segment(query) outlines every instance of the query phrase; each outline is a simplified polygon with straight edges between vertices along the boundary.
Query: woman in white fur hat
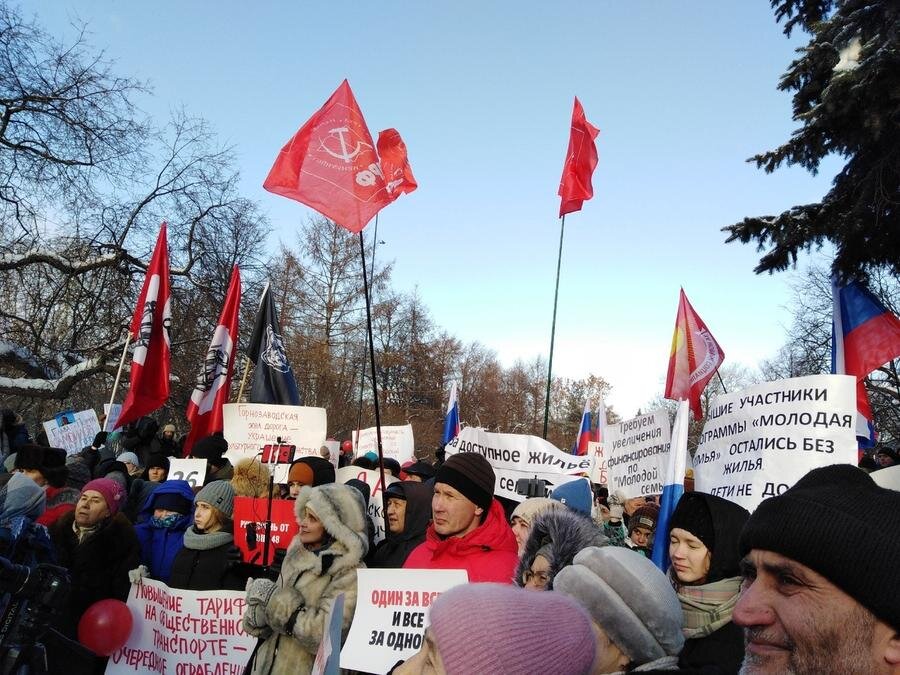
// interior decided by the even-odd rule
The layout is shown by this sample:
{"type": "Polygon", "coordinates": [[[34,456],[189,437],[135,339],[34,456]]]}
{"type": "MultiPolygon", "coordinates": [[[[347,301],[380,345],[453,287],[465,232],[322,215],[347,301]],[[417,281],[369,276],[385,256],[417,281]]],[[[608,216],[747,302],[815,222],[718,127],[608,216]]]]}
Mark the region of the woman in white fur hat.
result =
{"type": "Polygon", "coordinates": [[[356,569],[366,566],[361,562],[369,548],[364,503],[358,489],[338,484],[326,484],[315,487],[302,487],[295,504],[295,514],[301,529],[289,547],[276,583],[266,579],[251,580],[247,587],[247,606],[243,620],[244,630],[261,639],[248,670],[253,675],[267,673],[309,673],[326,628],[325,622],[336,597],[344,593],[343,632],[346,636],[355,608],[357,595],[356,569]]]}

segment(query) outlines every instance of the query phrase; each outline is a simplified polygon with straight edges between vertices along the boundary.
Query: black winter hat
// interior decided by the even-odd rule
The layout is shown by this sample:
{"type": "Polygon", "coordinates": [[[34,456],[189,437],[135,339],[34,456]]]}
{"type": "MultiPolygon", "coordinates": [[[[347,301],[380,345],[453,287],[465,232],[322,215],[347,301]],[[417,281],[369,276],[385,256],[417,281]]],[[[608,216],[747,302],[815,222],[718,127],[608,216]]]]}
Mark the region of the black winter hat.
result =
{"type": "Polygon", "coordinates": [[[17,450],[14,466],[17,469],[39,471],[51,487],[60,488],[64,486],[68,474],[68,470],[65,465],[67,454],[64,449],[47,447],[34,444],[25,444],[17,450]]]}
{"type": "Polygon", "coordinates": [[[709,507],[704,499],[690,496],[696,493],[688,493],[681,496],[670,520],[669,527],[669,533],[674,528],[679,528],[687,531],[696,537],[712,552],[715,548],[715,532],[711,512],[709,507]]]}
{"type": "Polygon", "coordinates": [[[191,458],[206,459],[212,463],[216,464],[228,450],[228,444],[224,437],[218,434],[214,434],[199,439],[194,443],[190,451],[191,458]]]}
{"type": "Polygon", "coordinates": [[[865,472],[853,466],[839,464],[812,470],[783,494],[763,501],[747,522],[740,537],[740,552],[743,557],[752,549],[767,550],[786,556],[820,573],[895,630],[900,628],[900,492],[879,487],[865,472]]]}
{"type": "Polygon", "coordinates": [[[493,469],[488,461],[483,455],[476,453],[458,453],[448,457],[435,474],[435,483],[444,483],[454,488],[475,504],[486,510],[490,508],[493,498],[495,482],[495,475],[493,469]]]}
{"type": "Polygon", "coordinates": [[[312,469],[313,475],[313,481],[312,486],[318,486],[330,483],[334,483],[336,478],[334,467],[329,460],[315,456],[306,456],[298,459],[293,463],[305,463],[312,469]]]}
{"type": "Polygon", "coordinates": [[[426,462],[419,460],[404,469],[405,473],[409,475],[415,475],[423,478],[423,481],[434,477],[435,473],[434,467],[426,462]]]}

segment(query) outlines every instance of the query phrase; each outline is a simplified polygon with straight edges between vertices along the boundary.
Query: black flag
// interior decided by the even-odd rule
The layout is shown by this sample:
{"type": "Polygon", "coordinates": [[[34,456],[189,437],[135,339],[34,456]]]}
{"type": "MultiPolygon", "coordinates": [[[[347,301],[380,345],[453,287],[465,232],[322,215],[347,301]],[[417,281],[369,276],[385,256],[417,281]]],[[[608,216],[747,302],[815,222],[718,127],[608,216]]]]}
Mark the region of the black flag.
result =
{"type": "Polygon", "coordinates": [[[255,365],[250,396],[250,402],[289,405],[301,405],[300,397],[292,369],[286,355],[274,303],[267,283],[263,292],[248,351],[248,356],[255,365]]]}

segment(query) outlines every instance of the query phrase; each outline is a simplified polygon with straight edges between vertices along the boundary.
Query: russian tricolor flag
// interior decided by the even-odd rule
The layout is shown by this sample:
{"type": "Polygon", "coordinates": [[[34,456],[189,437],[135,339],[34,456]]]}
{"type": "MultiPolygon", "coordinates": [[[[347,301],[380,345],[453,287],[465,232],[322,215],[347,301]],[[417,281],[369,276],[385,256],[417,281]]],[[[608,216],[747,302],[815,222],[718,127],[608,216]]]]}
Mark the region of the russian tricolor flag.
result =
{"type": "Polygon", "coordinates": [[[688,453],[688,426],[690,410],[688,400],[679,401],[672,431],[665,482],[660,502],[660,510],[655,532],[652,554],[652,561],[665,573],[670,566],[668,533],[670,520],[680,498],[684,492],[684,482],[688,453]]]}
{"type": "Polygon", "coordinates": [[[590,401],[586,400],[584,406],[578,433],[572,449],[572,455],[586,455],[588,450],[588,443],[592,440],[591,427],[591,422],[590,401]]]}
{"type": "Polygon", "coordinates": [[[832,373],[854,375],[857,379],[857,406],[858,410],[856,432],[862,447],[874,446],[874,429],[871,410],[863,381],[871,372],[900,355],[900,320],[893,314],[863,285],[854,281],[841,286],[834,277],[832,283],[833,296],[832,373]]]}
{"type": "Polygon", "coordinates": [[[446,413],[442,442],[445,445],[455,438],[459,433],[460,429],[458,400],[456,383],[452,382],[446,413]]]}

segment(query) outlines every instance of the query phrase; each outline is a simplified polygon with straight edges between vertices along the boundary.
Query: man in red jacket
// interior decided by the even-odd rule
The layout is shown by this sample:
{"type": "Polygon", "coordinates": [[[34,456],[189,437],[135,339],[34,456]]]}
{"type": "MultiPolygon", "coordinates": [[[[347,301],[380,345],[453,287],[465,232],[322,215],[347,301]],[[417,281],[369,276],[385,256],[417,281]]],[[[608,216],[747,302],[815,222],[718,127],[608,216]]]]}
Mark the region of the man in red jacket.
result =
{"type": "Polygon", "coordinates": [[[502,505],[493,497],[495,477],[492,467],[482,455],[475,453],[460,453],[451,456],[437,469],[432,506],[432,522],[426,533],[426,540],[412,551],[404,564],[404,568],[445,569],[466,569],[470,582],[490,582],[511,583],[518,560],[516,539],[506,521],[502,505]]]}

